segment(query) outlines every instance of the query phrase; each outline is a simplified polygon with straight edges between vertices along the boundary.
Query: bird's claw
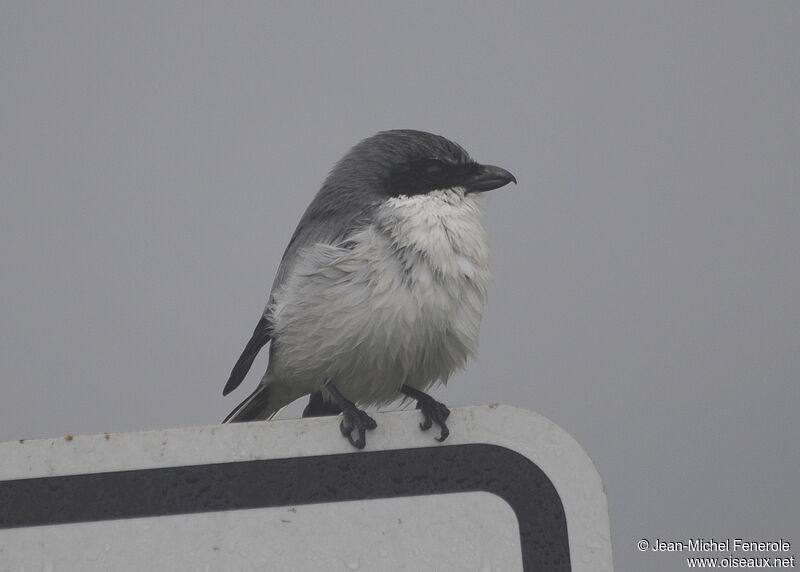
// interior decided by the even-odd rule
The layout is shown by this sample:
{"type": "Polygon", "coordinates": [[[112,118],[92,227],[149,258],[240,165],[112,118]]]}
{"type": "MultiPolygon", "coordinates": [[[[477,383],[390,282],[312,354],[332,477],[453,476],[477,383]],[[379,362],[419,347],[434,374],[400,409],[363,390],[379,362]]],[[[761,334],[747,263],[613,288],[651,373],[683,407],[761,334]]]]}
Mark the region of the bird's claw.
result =
{"type": "Polygon", "coordinates": [[[364,411],[354,406],[343,411],[343,418],[340,424],[340,429],[342,433],[355,448],[362,449],[366,446],[366,430],[374,430],[377,426],[377,422],[364,411]],[[354,431],[357,436],[354,440],[353,436],[354,431]]]}
{"type": "Polygon", "coordinates": [[[429,396],[425,395],[417,400],[417,409],[421,411],[424,417],[424,421],[420,423],[420,427],[423,431],[427,431],[432,427],[434,422],[440,429],[440,436],[436,438],[437,441],[442,442],[447,439],[450,433],[449,429],[445,423],[450,414],[450,410],[442,403],[435,400],[429,396]]]}

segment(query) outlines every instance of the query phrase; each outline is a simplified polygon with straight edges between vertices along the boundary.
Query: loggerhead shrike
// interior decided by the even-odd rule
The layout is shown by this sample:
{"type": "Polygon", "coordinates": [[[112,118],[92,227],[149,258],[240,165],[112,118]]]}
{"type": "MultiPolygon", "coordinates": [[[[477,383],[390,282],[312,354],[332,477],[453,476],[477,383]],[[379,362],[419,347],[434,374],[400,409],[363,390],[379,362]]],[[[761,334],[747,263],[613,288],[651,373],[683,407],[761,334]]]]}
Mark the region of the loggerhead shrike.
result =
{"type": "Polygon", "coordinates": [[[476,163],[461,146],[441,136],[414,130],[382,131],[356,145],[336,164],[301,219],[281,260],[267,306],[222,392],[224,396],[241,384],[260,349],[271,341],[268,367],[256,390],[230,413],[224,423],[269,419],[283,407],[302,396],[312,394],[306,414],[342,412],[341,432],[358,449],[365,447],[366,431],[377,427],[373,418],[356,406],[383,405],[405,396],[415,399],[423,415],[422,429],[439,426],[441,442],[450,434],[445,422],[450,410],[424,392],[439,382],[443,383],[475,353],[489,275],[486,236],[481,223],[480,194],[517,181],[511,173],[499,167],[476,163]]]}

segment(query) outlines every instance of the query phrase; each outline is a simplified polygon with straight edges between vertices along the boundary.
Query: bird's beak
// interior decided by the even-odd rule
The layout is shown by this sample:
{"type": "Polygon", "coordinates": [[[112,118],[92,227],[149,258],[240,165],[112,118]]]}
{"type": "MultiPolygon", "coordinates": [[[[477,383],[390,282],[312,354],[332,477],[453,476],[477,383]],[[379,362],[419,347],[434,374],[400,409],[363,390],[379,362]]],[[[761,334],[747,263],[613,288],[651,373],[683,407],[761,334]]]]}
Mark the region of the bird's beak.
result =
{"type": "Polygon", "coordinates": [[[466,193],[479,192],[484,192],[496,189],[502,187],[511,182],[518,183],[513,174],[503,168],[491,165],[481,165],[476,174],[462,185],[466,193]]]}

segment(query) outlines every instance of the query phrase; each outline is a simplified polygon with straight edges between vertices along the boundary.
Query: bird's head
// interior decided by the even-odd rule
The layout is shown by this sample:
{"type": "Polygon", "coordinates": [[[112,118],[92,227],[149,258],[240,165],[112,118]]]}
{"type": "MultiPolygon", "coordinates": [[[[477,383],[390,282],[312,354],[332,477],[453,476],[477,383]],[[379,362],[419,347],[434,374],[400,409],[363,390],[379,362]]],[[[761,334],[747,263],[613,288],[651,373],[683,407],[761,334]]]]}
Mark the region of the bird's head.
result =
{"type": "Polygon", "coordinates": [[[439,190],[460,188],[465,194],[483,192],[499,188],[517,179],[509,172],[499,167],[481,164],[473,160],[461,146],[441,136],[414,130],[390,130],[381,132],[364,140],[351,149],[332,171],[328,183],[336,182],[340,184],[345,181],[357,182],[362,189],[367,188],[383,198],[420,195],[439,190]]]}

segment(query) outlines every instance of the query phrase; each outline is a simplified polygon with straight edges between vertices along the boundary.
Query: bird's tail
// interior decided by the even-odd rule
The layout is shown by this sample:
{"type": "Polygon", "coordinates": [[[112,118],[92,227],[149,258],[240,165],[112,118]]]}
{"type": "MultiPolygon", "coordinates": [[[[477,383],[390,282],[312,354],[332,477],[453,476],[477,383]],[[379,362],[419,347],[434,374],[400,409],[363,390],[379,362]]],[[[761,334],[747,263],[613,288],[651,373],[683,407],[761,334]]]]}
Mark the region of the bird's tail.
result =
{"type": "Polygon", "coordinates": [[[222,422],[227,423],[243,422],[267,419],[276,413],[278,409],[274,409],[270,405],[270,393],[269,386],[261,383],[257,388],[228,415],[222,422]]]}
{"type": "Polygon", "coordinates": [[[268,372],[255,390],[243,401],[224,419],[223,423],[234,422],[244,422],[270,419],[284,407],[305,393],[299,392],[290,384],[283,383],[280,379],[268,372]]]}

